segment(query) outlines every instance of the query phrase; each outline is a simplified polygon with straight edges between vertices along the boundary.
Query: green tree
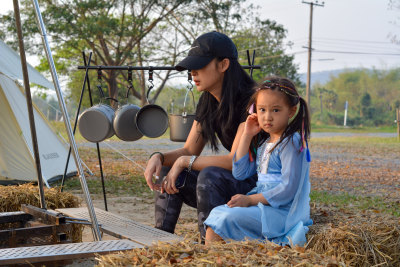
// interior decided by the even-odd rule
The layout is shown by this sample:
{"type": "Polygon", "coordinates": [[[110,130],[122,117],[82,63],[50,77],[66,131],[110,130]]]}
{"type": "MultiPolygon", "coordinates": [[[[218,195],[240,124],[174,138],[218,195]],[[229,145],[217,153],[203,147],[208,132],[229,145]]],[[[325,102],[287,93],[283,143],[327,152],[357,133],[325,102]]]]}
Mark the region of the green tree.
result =
{"type": "MultiPolygon", "coordinates": [[[[288,77],[296,81],[296,67],[293,63],[293,57],[284,54],[283,40],[286,35],[285,29],[271,20],[261,21],[251,13],[257,10],[245,0],[163,0],[108,0],[40,0],[40,5],[53,53],[58,73],[66,77],[71,96],[76,102],[79,98],[84,74],[82,70],[77,70],[77,65],[83,65],[81,51],[93,51],[92,65],[120,66],[124,65],[143,66],[174,65],[187,54],[187,49],[197,36],[214,29],[225,33],[233,38],[240,52],[241,63],[247,65],[245,49],[257,49],[256,64],[264,65],[262,71],[254,71],[255,78],[259,79],[267,74],[276,74],[288,77]]],[[[26,48],[28,53],[42,56],[39,68],[43,71],[49,69],[38,34],[38,29],[30,0],[21,0],[21,9],[26,48]]],[[[114,98],[120,99],[124,97],[128,85],[126,71],[110,70],[102,70],[102,80],[109,95],[114,98]]],[[[147,101],[146,96],[148,73],[135,70],[133,80],[134,90],[130,93],[134,98],[131,102],[139,101],[142,105],[147,101]]],[[[158,98],[168,79],[185,76],[184,74],[173,71],[154,72],[154,86],[148,101],[153,102],[158,98]]],[[[7,41],[16,47],[15,26],[13,19],[14,13],[10,13],[0,17],[0,35],[11,37],[7,41]]],[[[99,101],[96,87],[98,83],[96,71],[89,71],[92,93],[96,102],[99,101]]],[[[83,105],[88,106],[88,97],[83,97],[83,105]]]]}
{"type": "MultiPolygon", "coordinates": [[[[130,0],[115,0],[111,1],[101,0],[68,0],[60,1],[42,0],[40,4],[43,18],[49,36],[50,36],[58,71],[63,74],[71,73],[76,67],[77,62],[81,62],[81,52],[85,50],[93,51],[92,65],[98,65],[119,66],[138,61],[139,65],[143,64],[143,59],[145,52],[143,48],[143,41],[156,26],[173,12],[189,1],[185,0],[167,0],[163,1],[155,0],[138,1],[130,0]]],[[[21,13],[23,17],[23,29],[26,39],[25,43],[31,44],[26,49],[37,54],[42,54],[37,36],[38,30],[31,1],[23,0],[21,4],[21,13]]],[[[104,81],[107,85],[111,97],[118,98],[118,83],[123,81],[121,72],[117,70],[106,70],[104,74],[104,81]]],[[[13,11],[1,18],[2,26],[2,32],[14,33],[13,11]]],[[[140,90],[134,90],[133,95],[145,102],[144,73],[139,74],[140,90]]],[[[48,69],[46,59],[42,57],[40,69],[48,69]]]]}
{"type": "Polygon", "coordinates": [[[334,92],[338,95],[332,111],[339,115],[342,112],[345,101],[349,100],[349,123],[351,120],[354,124],[383,125],[381,124],[391,125],[393,121],[393,110],[400,99],[400,68],[388,70],[369,70],[365,69],[353,70],[341,73],[336,77],[332,77],[330,81],[325,85],[325,88],[334,92]]]}
{"type": "MultiPolygon", "coordinates": [[[[249,26],[237,31],[233,37],[234,40],[239,49],[240,60],[242,65],[248,65],[248,62],[246,50],[256,51],[255,65],[262,65],[262,70],[255,70],[253,75],[255,80],[259,80],[268,75],[278,75],[292,79],[296,84],[301,85],[297,71],[298,67],[294,62],[294,56],[285,54],[285,45],[286,31],[282,25],[270,20],[261,20],[256,16],[253,21],[249,26]]],[[[253,56],[251,52],[249,56],[253,56]]]]}
{"type": "Polygon", "coordinates": [[[337,95],[334,91],[326,89],[325,87],[317,87],[315,90],[319,98],[320,104],[320,120],[323,121],[324,109],[324,107],[329,111],[333,110],[332,109],[336,104],[337,99],[337,95]]]}
{"type": "Polygon", "coordinates": [[[360,116],[362,117],[364,116],[368,119],[372,118],[371,109],[370,110],[371,102],[372,102],[370,94],[366,92],[361,97],[360,104],[361,108],[361,112],[360,116]]]}

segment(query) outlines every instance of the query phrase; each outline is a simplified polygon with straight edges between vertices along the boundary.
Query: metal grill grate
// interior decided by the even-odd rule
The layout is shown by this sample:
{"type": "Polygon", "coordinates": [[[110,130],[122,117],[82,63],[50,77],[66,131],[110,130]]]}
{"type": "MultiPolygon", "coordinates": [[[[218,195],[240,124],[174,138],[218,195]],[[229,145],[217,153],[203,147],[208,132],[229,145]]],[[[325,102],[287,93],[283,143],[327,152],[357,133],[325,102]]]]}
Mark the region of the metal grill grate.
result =
{"type": "Polygon", "coordinates": [[[5,264],[30,263],[61,260],[94,256],[94,254],[101,254],[137,248],[141,248],[141,245],[128,240],[107,240],[105,241],[87,242],[41,246],[0,249],[0,265],[5,264]]]}
{"type": "MultiPolygon", "coordinates": [[[[106,233],[114,236],[118,238],[126,238],[144,245],[151,245],[158,241],[171,241],[180,240],[181,237],[134,221],[111,213],[100,209],[95,208],[96,217],[100,225],[101,230],[106,233]]],[[[85,219],[90,220],[88,212],[86,208],[69,208],[65,209],[56,209],[60,212],[72,217],[85,219]]]]}

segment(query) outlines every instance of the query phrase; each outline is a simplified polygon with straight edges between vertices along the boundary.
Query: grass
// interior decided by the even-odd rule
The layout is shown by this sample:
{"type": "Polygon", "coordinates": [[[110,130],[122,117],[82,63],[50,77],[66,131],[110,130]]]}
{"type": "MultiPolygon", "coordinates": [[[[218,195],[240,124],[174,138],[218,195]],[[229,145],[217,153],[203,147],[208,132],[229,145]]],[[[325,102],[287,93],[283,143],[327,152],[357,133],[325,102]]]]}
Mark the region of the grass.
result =
{"type": "MultiPolygon", "coordinates": [[[[378,213],[385,213],[400,217],[400,202],[392,202],[382,198],[383,197],[368,197],[353,195],[346,193],[333,194],[326,191],[317,191],[313,190],[310,195],[311,201],[334,206],[345,209],[355,209],[360,211],[371,210],[378,213]]],[[[109,176],[105,177],[105,182],[106,194],[110,194],[116,196],[147,196],[151,193],[143,177],[139,175],[140,176],[133,176],[128,179],[119,179],[113,176],[109,176]]],[[[91,178],[87,180],[88,187],[91,194],[103,194],[101,179],[99,178],[91,178]]],[[[65,185],[65,190],[71,192],[76,193],[81,191],[81,185],[78,177],[73,177],[66,180],[65,185]]]]}
{"type": "Polygon", "coordinates": [[[387,133],[396,133],[398,127],[394,124],[391,126],[368,127],[362,127],[356,126],[352,127],[348,126],[328,125],[318,125],[312,124],[311,129],[312,132],[336,132],[357,133],[380,133],[378,132],[387,133]]]}
{"type": "MultiPolygon", "coordinates": [[[[54,121],[50,121],[50,124],[53,129],[56,133],[60,135],[68,142],[69,142],[68,135],[65,126],[64,122],[54,121]]],[[[87,141],[80,135],[78,127],[77,128],[74,136],[76,142],[80,142],[87,141]]],[[[71,123],[72,131],[74,127],[73,122],[72,121],[71,123]]]]}
{"type": "Polygon", "coordinates": [[[351,195],[347,193],[334,194],[324,191],[311,191],[310,196],[311,200],[318,203],[322,203],[339,207],[345,209],[356,209],[362,211],[371,210],[377,213],[385,213],[400,217],[400,202],[391,202],[380,197],[367,197],[361,196],[351,195]]]}
{"type": "Polygon", "coordinates": [[[362,136],[337,136],[333,137],[319,137],[311,138],[311,143],[335,143],[350,144],[348,143],[355,144],[366,144],[370,145],[379,144],[391,144],[400,147],[400,141],[396,138],[398,137],[382,137],[362,136]]]}
{"type": "MultiPolygon", "coordinates": [[[[118,196],[125,195],[136,196],[150,193],[150,189],[149,189],[143,176],[132,176],[126,179],[120,179],[112,175],[107,175],[104,179],[104,185],[106,190],[106,194],[110,194],[118,196]]],[[[86,180],[89,190],[91,194],[103,194],[102,184],[100,176],[97,178],[90,178],[86,180]]],[[[65,181],[64,189],[67,191],[76,193],[81,191],[81,186],[80,181],[78,177],[71,177],[65,181]]]]}

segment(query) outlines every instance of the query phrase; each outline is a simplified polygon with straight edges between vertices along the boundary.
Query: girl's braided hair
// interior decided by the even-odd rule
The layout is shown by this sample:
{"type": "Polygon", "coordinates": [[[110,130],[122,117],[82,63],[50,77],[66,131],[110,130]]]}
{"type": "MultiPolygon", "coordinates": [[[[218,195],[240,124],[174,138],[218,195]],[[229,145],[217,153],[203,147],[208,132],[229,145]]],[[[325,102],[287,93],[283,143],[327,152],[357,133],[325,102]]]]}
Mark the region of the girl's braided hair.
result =
{"type": "MultiPolygon", "coordinates": [[[[307,145],[307,141],[310,135],[310,118],[307,104],[303,98],[299,95],[293,82],[286,78],[275,76],[265,77],[263,82],[256,87],[256,91],[252,96],[248,105],[249,113],[253,113],[253,109],[257,106],[257,99],[258,95],[261,90],[271,90],[280,91],[285,98],[289,106],[292,107],[298,105],[298,109],[297,112],[284,131],[279,140],[272,150],[273,150],[287,137],[292,137],[297,131],[301,137],[301,152],[307,145]]],[[[263,144],[270,136],[269,134],[261,130],[260,133],[253,138],[251,146],[251,152],[255,157],[256,155],[257,148],[263,144]]]]}

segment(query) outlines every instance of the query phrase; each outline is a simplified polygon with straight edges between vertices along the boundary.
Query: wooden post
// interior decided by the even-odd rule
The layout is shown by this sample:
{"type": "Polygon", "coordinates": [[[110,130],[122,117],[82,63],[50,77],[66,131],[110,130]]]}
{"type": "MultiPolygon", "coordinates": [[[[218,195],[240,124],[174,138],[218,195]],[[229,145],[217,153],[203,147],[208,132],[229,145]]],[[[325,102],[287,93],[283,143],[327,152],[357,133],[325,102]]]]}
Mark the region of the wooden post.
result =
{"type": "Polygon", "coordinates": [[[399,142],[400,140],[400,110],[398,107],[396,110],[396,114],[397,130],[397,138],[399,142]]]}

